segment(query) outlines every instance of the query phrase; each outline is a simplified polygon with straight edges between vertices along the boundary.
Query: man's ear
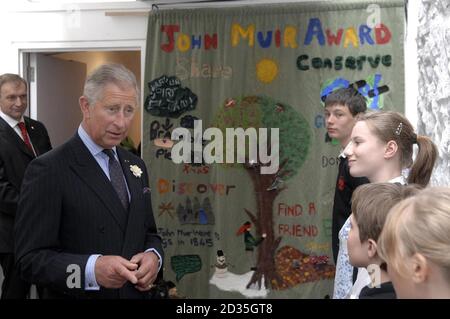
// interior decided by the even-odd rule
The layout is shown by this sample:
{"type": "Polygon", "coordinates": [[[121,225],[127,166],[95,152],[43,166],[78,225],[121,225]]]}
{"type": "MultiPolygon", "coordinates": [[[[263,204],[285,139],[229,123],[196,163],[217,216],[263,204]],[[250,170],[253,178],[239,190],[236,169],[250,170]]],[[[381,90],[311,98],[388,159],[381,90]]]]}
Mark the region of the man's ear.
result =
{"type": "Polygon", "coordinates": [[[369,238],[368,241],[368,257],[372,259],[373,258],[377,256],[377,244],[374,240],[369,238]]]}
{"type": "Polygon", "coordinates": [[[79,102],[80,108],[83,114],[83,118],[89,118],[90,116],[90,111],[89,102],[87,98],[88,97],[82,96],[79,98],[79,102]]]}
{"type": "Polygon", "coordinates": [[[408,267],[412,268],[411,269],[412,276],[413,282],[417,284],[420,283],[424,282],[427,278],[429,270],[429,265],[426,259],[422,254],[416,253],[410,259],[408,267]]]}
{"type": "Polygon", "coordinates": [[[397,152],[398,148],[398,147],[397,143],[393,140],[390,141],[386,143],[384,158],[388,159],[394,157],[397,152]]]}

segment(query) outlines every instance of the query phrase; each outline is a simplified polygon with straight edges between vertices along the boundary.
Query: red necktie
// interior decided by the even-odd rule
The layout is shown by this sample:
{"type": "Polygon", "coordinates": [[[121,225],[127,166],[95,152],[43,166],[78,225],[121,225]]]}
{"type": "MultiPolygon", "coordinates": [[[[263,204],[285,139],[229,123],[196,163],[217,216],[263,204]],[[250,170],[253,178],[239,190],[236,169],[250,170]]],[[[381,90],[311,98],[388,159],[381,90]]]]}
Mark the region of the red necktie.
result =
{"type": "Polygon", "coordinates": [[[31,152],[34,156],[34,153],[33,148],[29,139],[29,137],[26,130],[25,123],[23,122],[19,122],[18,125],[20,129],[23,139],[23,140],[27,147],[31,152]]]}

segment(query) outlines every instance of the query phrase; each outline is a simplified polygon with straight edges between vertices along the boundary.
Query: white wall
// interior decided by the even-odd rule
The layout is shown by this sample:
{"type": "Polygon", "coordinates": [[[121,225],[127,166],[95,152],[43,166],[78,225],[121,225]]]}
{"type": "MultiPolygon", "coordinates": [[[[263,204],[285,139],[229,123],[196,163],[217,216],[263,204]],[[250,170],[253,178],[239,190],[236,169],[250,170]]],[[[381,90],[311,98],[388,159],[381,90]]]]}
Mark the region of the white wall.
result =
{"type": "Polygon", "coordinates": [[[418,118],[417,106],[418,100],[418,79],[417,44],[416,40],[418,24],[418,0],[413,0],[408,2],[408,19],[406,28],[405,57],[405,114],[406,116],[417,130],[418,118]]]}
{"type": "Polygon", "coordinates": [[[420,115],[419,122],[419,133],[430,136],[438,146],[440,154],[431,182],[435,185],[450,186],[450,2],[446,0],[421,0],[418,1],[419,23],[420,27],[417,38],[418,46],[419,88],[419,98],[418,111],[420,115]]]}
{"type": "Polygon", "coordinates": [[[19,71],[19,50],[41,49],[50,50],[57,48],[69,50],[74,48],[81,49],[87,48],[108,49],[113,47],[120,48],[136,48],[145,47],[145,43],[147,27],[147,16],[121,16],[117,17],[105,16],[105,11],[140,9],[148,9],[149,5],[145,2],[127,3],[93,4],[81,4],[77,6],[68,4],[56,4],[48,5],[32,3],[22,0],[6,0],[1,3],[0,29],[2,33],[0,39],[0,48],[2,52],[2,58],[0,62],[0,73],[19,71]]]}

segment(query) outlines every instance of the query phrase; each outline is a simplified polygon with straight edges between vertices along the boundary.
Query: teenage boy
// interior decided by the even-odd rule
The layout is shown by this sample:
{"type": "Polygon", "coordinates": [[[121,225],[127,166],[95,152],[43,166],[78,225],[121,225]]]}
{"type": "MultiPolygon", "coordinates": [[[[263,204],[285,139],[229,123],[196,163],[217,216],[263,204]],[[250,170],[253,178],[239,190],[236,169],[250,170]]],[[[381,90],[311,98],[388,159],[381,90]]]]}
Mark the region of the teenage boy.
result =
{"type": "Polygon", "coordinates": [[[329,137],[335,139],[340,143],[341,147],[339,167],[335,191],[332,218],[332,248],[334,261],[336,265],[339,248],[339,240],[338,235],[340,230],[349,216],[351,211],[351,199],[353,192],[358,186],[370,182],[365,178],[356,178],[351,176],[349,172],[348,160],[343,152],[350,142],[352,129],[356,122],[356,116],[366,111],[367,107],[365,98],[353,87],[339,89],[329,94],[325,100],[325,114],[327,133],[329,137]]]}

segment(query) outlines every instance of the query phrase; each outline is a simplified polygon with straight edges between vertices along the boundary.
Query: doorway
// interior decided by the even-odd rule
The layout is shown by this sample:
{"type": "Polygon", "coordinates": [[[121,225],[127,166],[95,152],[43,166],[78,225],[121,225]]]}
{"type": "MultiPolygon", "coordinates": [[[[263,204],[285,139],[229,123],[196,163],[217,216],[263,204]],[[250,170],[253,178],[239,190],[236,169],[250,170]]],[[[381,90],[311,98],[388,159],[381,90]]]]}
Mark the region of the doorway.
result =
{"type": "MultiPolygon", "coordinates": [[[[128,50],[126,51],[83,51],[49,52],[33,52],[25,53],[24,64],[26,70],[25,75],[29,83],[30,91],[30,98],[29,111],[31,117],[40,121],[47,127],[52,146],[56,147],[62,144],[74,135],[82,119],[82,115],[77,101],[82,94],[86,75],[100,65],[110,62],[123,64],[135,74],[139,87],[141,87],[141,50],[128,50]]],[[[137,148],[141,140],[142,121],[141,116],[141,108],[139,108],[130,127],[128,136],[137,148]]]]}

